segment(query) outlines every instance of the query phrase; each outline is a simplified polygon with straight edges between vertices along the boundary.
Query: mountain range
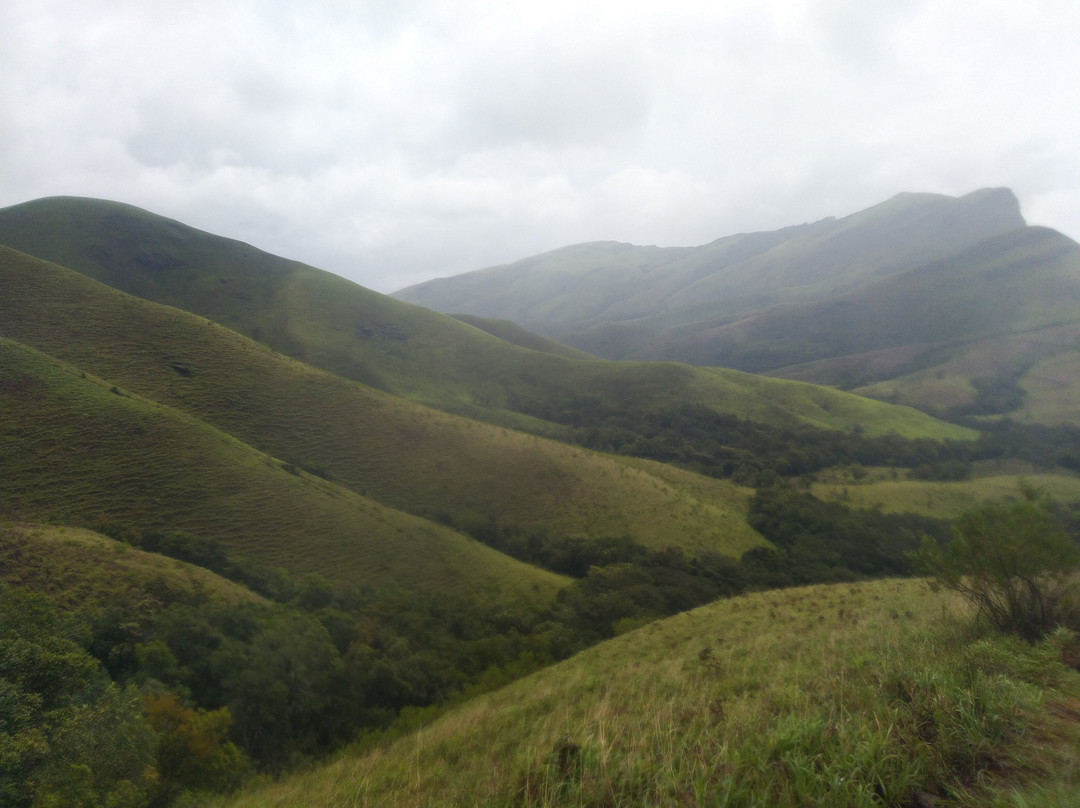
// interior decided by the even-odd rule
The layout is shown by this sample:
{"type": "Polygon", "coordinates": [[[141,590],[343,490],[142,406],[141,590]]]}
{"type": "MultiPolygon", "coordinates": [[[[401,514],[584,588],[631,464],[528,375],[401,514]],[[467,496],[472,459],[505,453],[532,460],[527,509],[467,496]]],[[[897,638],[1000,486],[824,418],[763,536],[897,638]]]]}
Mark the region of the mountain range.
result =
{"type": "Polygon", "coordinates": [[[733,235],[693,248],[662,248],[603,242],[572,246],[507,265],[427,282],[396,292],[394,296],[440,311],[511,320],[524,328],[601,357],[620,359],[660,359],[731,368],[830,385],[883,400],[909,404],[937,415],[1003,415],[1033,423],[1076,423],[1080,412],[1080,245],[1058,232],[1025,224],[1016,197],[1008,189],[985,189],[960,197],[906,193],[853,215],[768,232],[733,235]]]}
{"type": "Polygon", "coordinates": [[[765,541],[745,524],[746,495],[730,483],[666,465],[567,446],[571,417],[583,407],[634,409],[656,419],[693,405],[712,418],[735,417],[769,427],[968,440],[972,432],[902,408],[821,387],[672,363],[602,361],[535,339],[511,328],[505,341],[469,324],[364,289],[329,274],[119,203],[75,198],[52,198],[0,210],[0,336],[4,338],[5,410],[5,513],[11,518],[95,527],[117,521],[143,529],[177,528],[213,538],[264,563],[356,582],[496,590],[507,580],[520,580],[524,588],[556,582],[445,527],[480,516],[510,528],[552,530],[578,537],[626,536],[647,546],[738,554],[765,541]]]}
{"type": "MultiPolygon", "coordinates": [[[[743,783],[748,804],[777,789],[825,805],[836,772],[861,755],[850,798],[909,800],[913,787],[963,787],[971,767],[938,764],[914,742],[927,725],[904,699],[914,674],[942,682],[934,699],[984,703],[944,678],[990,647],[952,648],[948,628],[963,610],[941,593],[927,599],[916,581],[854,582],[912,572],[911,550],[973,504],[1015,497],[1023,474],[1064,500],[1080,498],[1080,445],[1075,417],[1075,246],[1061,235],[1023,225],[1011,193],[993,190],[957,200],[911,194],[852,217],[674,251],[606,244],[566,248],[515,271],[564,325],[546,332],[515,309],[447,315],[120,202],[58,196],[0,209],[0,676],[11,717],[0,730],[0,803],[166,805],[233,788],[251,768],[276,774],[340,750],[340,763],[278,788],[240,795],[241,804],[422,804],[444,799],[513,804],[693,803],[687,784],[743,783]],[[730,777],[694,761],[778,755],[795,749],[810,756],[790,776],[730,777]],[[829,711],[853,681],[880,728],[896,717],[902,732],[841,722],[842,744],[834,746],[829,711]],[[535,672],[534,677],[450,711],[430,742],[394,741],[458,701],[535,672]],[[662,344],[749,369],[652,358],[662,344]],[[777,728],[725,718],[725,711],[786,716],[777,728]],[[638,335],[623,359],[596,356],[617,335],[638,335]],[[615,282],[631,269],[641,283],[638,300],[620,299],[615,282]],[[799,660],[810,660],[829,688],[814,691],[799,660]],[[607,725],[642,742],[607,744],[607,725]],[[906,355],[906,371],[869,384],[906,355]],[[722,597],[725,601],[665,623],[659,621],[722,597]],[[921,654],[913,675],[891,662],[921,654]],[[650,301],[671,303],[664,313],[642,314],[650,301]],[[558,709],[568,702],[590,705],[581,716],[558,709]],[[398,776],[423,760],[429,776],[398,776]],[[485,753],[465,739],[479,727],[485,753]],[[779,589],[823,581],[834,588],[779,589]],[[522,709],[537,731],[520,732],[522,709]]],[[[988,667],[1007,704],[1028,682],[1008,648],[988,667]]],[[[1004,708],[991,700],[975,722],[998,720],[1004,708]]]]}

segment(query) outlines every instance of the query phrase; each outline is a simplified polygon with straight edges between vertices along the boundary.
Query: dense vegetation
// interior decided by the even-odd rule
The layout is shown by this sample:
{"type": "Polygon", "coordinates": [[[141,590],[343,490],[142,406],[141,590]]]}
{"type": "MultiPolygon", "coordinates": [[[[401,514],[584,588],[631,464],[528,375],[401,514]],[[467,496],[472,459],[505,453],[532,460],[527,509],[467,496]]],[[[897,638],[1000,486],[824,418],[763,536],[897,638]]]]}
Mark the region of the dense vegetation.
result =
{"type": "Polygon", "coordinates": [[[264,808],[355,806],[473,805],[531,807],[644,805],[680,808],[687,806],[947,806],[951,808],[1072,808],[1080,784],[1076,708],[1080,694],[1075,635],[1061,631],[1035,646],[972,626],[963,602],[915,581],[880,581],[771,591],[726,599],[616,638],[500,690],[464,703],[433,723],[405,725],[395,741],[359,744],[328,765],[241,794],[227,805],[264,808]]]}
{"type": "MultiPolygon", "coordinates": [[[[334,587],[318,574],[298,578],[231,556],[222,544],[186,533],[104,526],[103,531],[128,544],[199,565],[256,590],[271,601],[226,602],[152,578],[144,589],[116,595],[103,608],[67,614],[43,595],[32,602],[49,625],[64,625],[70,653],[81,659],[79,693],[127,694],[116,731],[158,738],[141,745],[167,757],[187,755],[167,733],[198,734],[214,761],[157,760],[148,752],[120,775],[97,772],[92,759],[78,782],[48,774],[58,794],[85,787],[103,795],[117,787],[161,805],[185,789],[230,787],[247,765],[276,772],[334,749],[363,731],[385,727],[404,707],[440,704],[462,693],[486,689],[551,663],[631,627],[751,589],[903,572],[916,527],[933,527],[931,522],[852,512],[780,486],[757,493],[751,515],[778,548],[738,560],[713,553],[691,558],[678,548],[650,549],[624,538],[588,541],[535,532],[526,535],[481,521],[471,526],[476,537],[519,557],[575,578],[552,605],[495,610],[480,602],[445,594],[391,593],[356,587],[334,587]],[[847,511],[847,531],[829,532],[847,511]]],[[[39,710],[6,731],[10,752],[6,770],[10,782],[38,783],[42,767],[57,766],[53,754],[21,752],[27,732],[60,733],[59,715],[39,710]]],[[[30,683],[22,668],[4,673],[19,689],[17,704],[49,703],[51,685],[30,683]]],[[[4,624],[15,627],[28,596],[9,586],[4,624]]]]}
{"type": "Polygon", "coordinates": [[[853,464],[911,469],[917,478],[943,480],[962,479],[971,473],[971,464],[983,460],[1019,459],[1041,468],[1063,467],[1080,472],[1080,427],[1066,424],[1055,426],[1021,424],[1007,419],[985,423],[966,421],[967,425],[980,431],[976,441],[912,439],[894,435],[869,436],[858,430],[842,431],[818,429],[808,426],[782,428],[716,412],[705,407],[686,405],[661,412],[644,410],[628,402],[619,405],[593,398],[568,399],[557,408],[535,409],[534,415],[572,428],[571,439],[595,450],[654,459],[754,487],[773,482],[779,477],[810,474],[828,468],[853,464]]]}

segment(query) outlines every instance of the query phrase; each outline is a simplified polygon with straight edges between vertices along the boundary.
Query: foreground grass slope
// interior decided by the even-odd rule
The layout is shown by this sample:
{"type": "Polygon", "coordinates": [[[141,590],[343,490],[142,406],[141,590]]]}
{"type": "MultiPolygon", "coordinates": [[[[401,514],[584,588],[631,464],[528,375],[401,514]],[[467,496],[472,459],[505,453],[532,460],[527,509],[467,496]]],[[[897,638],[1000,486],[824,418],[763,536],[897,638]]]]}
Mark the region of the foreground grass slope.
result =
{"type": "Polygon", "coordinates": [[[902,409],[856,404],[860,399],[833,391],[818,392],[811,386],[761,383],[748,390],[738,374],[708,373],[690,367],[659,363],[610,364],[521,347],[456,319],[373,292],[324,271],[264,253],[250,246],[214,236],[129,206],[98,200],[56,197],[0,210],[0,244],[58,263],[124,291],[202,315],[312,365],[384,390],[473,418],[558,436],[564,428],[543,418],[583,399],[624,407],[630,393],[635,407],[649,411],[693,404],[779,426],[802,424],[805,399],[827,397],[833,404],[827,417],[811,417],[813,423],[832,429],[861,428],[870,434],[940,437],[961,436],[956,429],[902,409]]]}
{"type": "Polygon", "coordinates": [[[0,463],[4,470],[4,516],[21,520],[83,526],[118,524],[134,529],[181,530],[221,542],[232,551],[269,568],[284,567],[294,574],[318,573],[333,581],[383,588],[432,589],[506,601],[553,595],[563,579],[506,557],[452,530],[389,508],[335,484],[283,466],[282,462],[191,416],[119,388],[9,339],[0,340],[0,408],[5,413],[0,463]]]}
{"type": "Polygon", "coordinates": [[[967,611],[952,595],[930,593],[921,581],[907,580],[774,591],[718,602],[618,637],[494,693],[470,700],[430,725],[410,731],[395,742],[347,753],[331,765],[244,793],[225,803],[231,808],[305,806],[695,806],[908,805],[918,791],[934,796],[938,805],[1071,805],[1080,787],[1077,722],[1080,675],[1063,667],[1051,642],[1035,648],[1004,638],[962,634],[967,611]],[[1006,789],[1016,786],[1030,802],[1011,802],[1006,789]]]}

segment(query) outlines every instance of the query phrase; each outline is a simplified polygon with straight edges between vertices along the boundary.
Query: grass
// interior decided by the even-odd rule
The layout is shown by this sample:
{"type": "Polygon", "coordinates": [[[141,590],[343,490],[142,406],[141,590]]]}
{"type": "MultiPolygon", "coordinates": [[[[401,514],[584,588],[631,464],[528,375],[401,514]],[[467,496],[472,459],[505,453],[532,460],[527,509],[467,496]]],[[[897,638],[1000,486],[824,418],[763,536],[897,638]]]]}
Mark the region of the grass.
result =
{"type": "Polygon", "coordinates": [[[225,579],[205,569],[157,554],[142,551],[92,531],[63,526],[17,523],[0,523],[0,577],[6,584],[27,587],[47,595],[61,608],[97,610],[112,603],[135,602],[154,597],[153,590],[165,589],[190,595],[206,595],[215,601],[234,605],[244,603],[266,603],[265,599],[243,586],[225,579]]]}
{"type": "Polygon", "coordinates": [[[551,597],[565,580],[511,559],[449,529],[387,507],[347,489],[294,468],[189,415],[120,388],[10,340],[0,340],[0,408],[5,414],[0,459],[5,474],[3,509],[8,518],[65,525],[123,524],[135,529],[181,530],[223,542],[231,551],[268,567],[284,567],[296,575],[317,572],[331,580],[381,588],[430,589],[469,594],[499,602],[551,597]]]}
{"type": "Polygon", "coordinates": [[[818,481],[811,486],[811,492],[820,499],[841,502],[851,507],[870,509],[878,508],[887,513],[909,512],[937,518],[950,519],[984,502],[1019,498],[1021,485],[1027,482],[1058,500],[1070,502],[1080,500],[1080,476],[1029,472],[1000,472],[986,471],[969,480],[949,482],[926,481],[901,477],[893,479],[891,469],[870,469],[862,480],[856,481],[842,469],[816,475],[818,481]]]}
{"type": "Polygon", "coordinates": [[[745,502],[729,484],[700,484],[684,473],[678,486],[657,475],[654,467],[639,467],[611,457],[424,407],[307,366],[202,318],[125,295],[72,272],[12,252],[0,253],[7,293],[0,302],[2,331],[123,388],[191,415],[293,466],[319,474],[385,505],[420,516],[484,514],[504,525],[540,525],[574,536],[628,536],[645,545],[708,549],[735,555],[763,541],[744,524],[745,502]]]}
{"type": "Polygon", "coordinates": [[[1035,647],[966,629],[966,608],[946,593],[930,593],[920,581],[883,581],[766,592],[716,603],[625,634],[494,693],[473,699],[430,725],[418,727],[389,743],[354,749],[327,766],[247,791],[224,803],[231,808],[305,806],[697,806],[902,805],[920,790],[937,796],[941,806],[1019,805],[1041,793],[1077,794],[1080,675],[1063,667],[1052,642],[1035,647]]]}

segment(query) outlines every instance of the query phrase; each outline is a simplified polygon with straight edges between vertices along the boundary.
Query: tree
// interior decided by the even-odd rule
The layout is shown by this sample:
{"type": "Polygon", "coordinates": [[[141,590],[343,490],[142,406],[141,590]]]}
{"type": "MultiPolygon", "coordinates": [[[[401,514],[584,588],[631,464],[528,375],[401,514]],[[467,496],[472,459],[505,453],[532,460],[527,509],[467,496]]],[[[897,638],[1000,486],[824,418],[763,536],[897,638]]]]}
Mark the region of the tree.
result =
{"type": "Polygon", "coordinates": [[[1030,486],[1023,486],[1021,500],[1005,504],[987,504],[963,514],[954,524],[952,541],[943,548],[931,539],[924,538],[918,557],[922,569],[942,584],[958,592],[976,608],[978,614],[1000,630],[1011,632],[1030,640],[1037,639],[1059,625],[1076,623],[1078,614],[1077,577],[1080,552],[1057,518],[1053,503],[1030,486]]]}

